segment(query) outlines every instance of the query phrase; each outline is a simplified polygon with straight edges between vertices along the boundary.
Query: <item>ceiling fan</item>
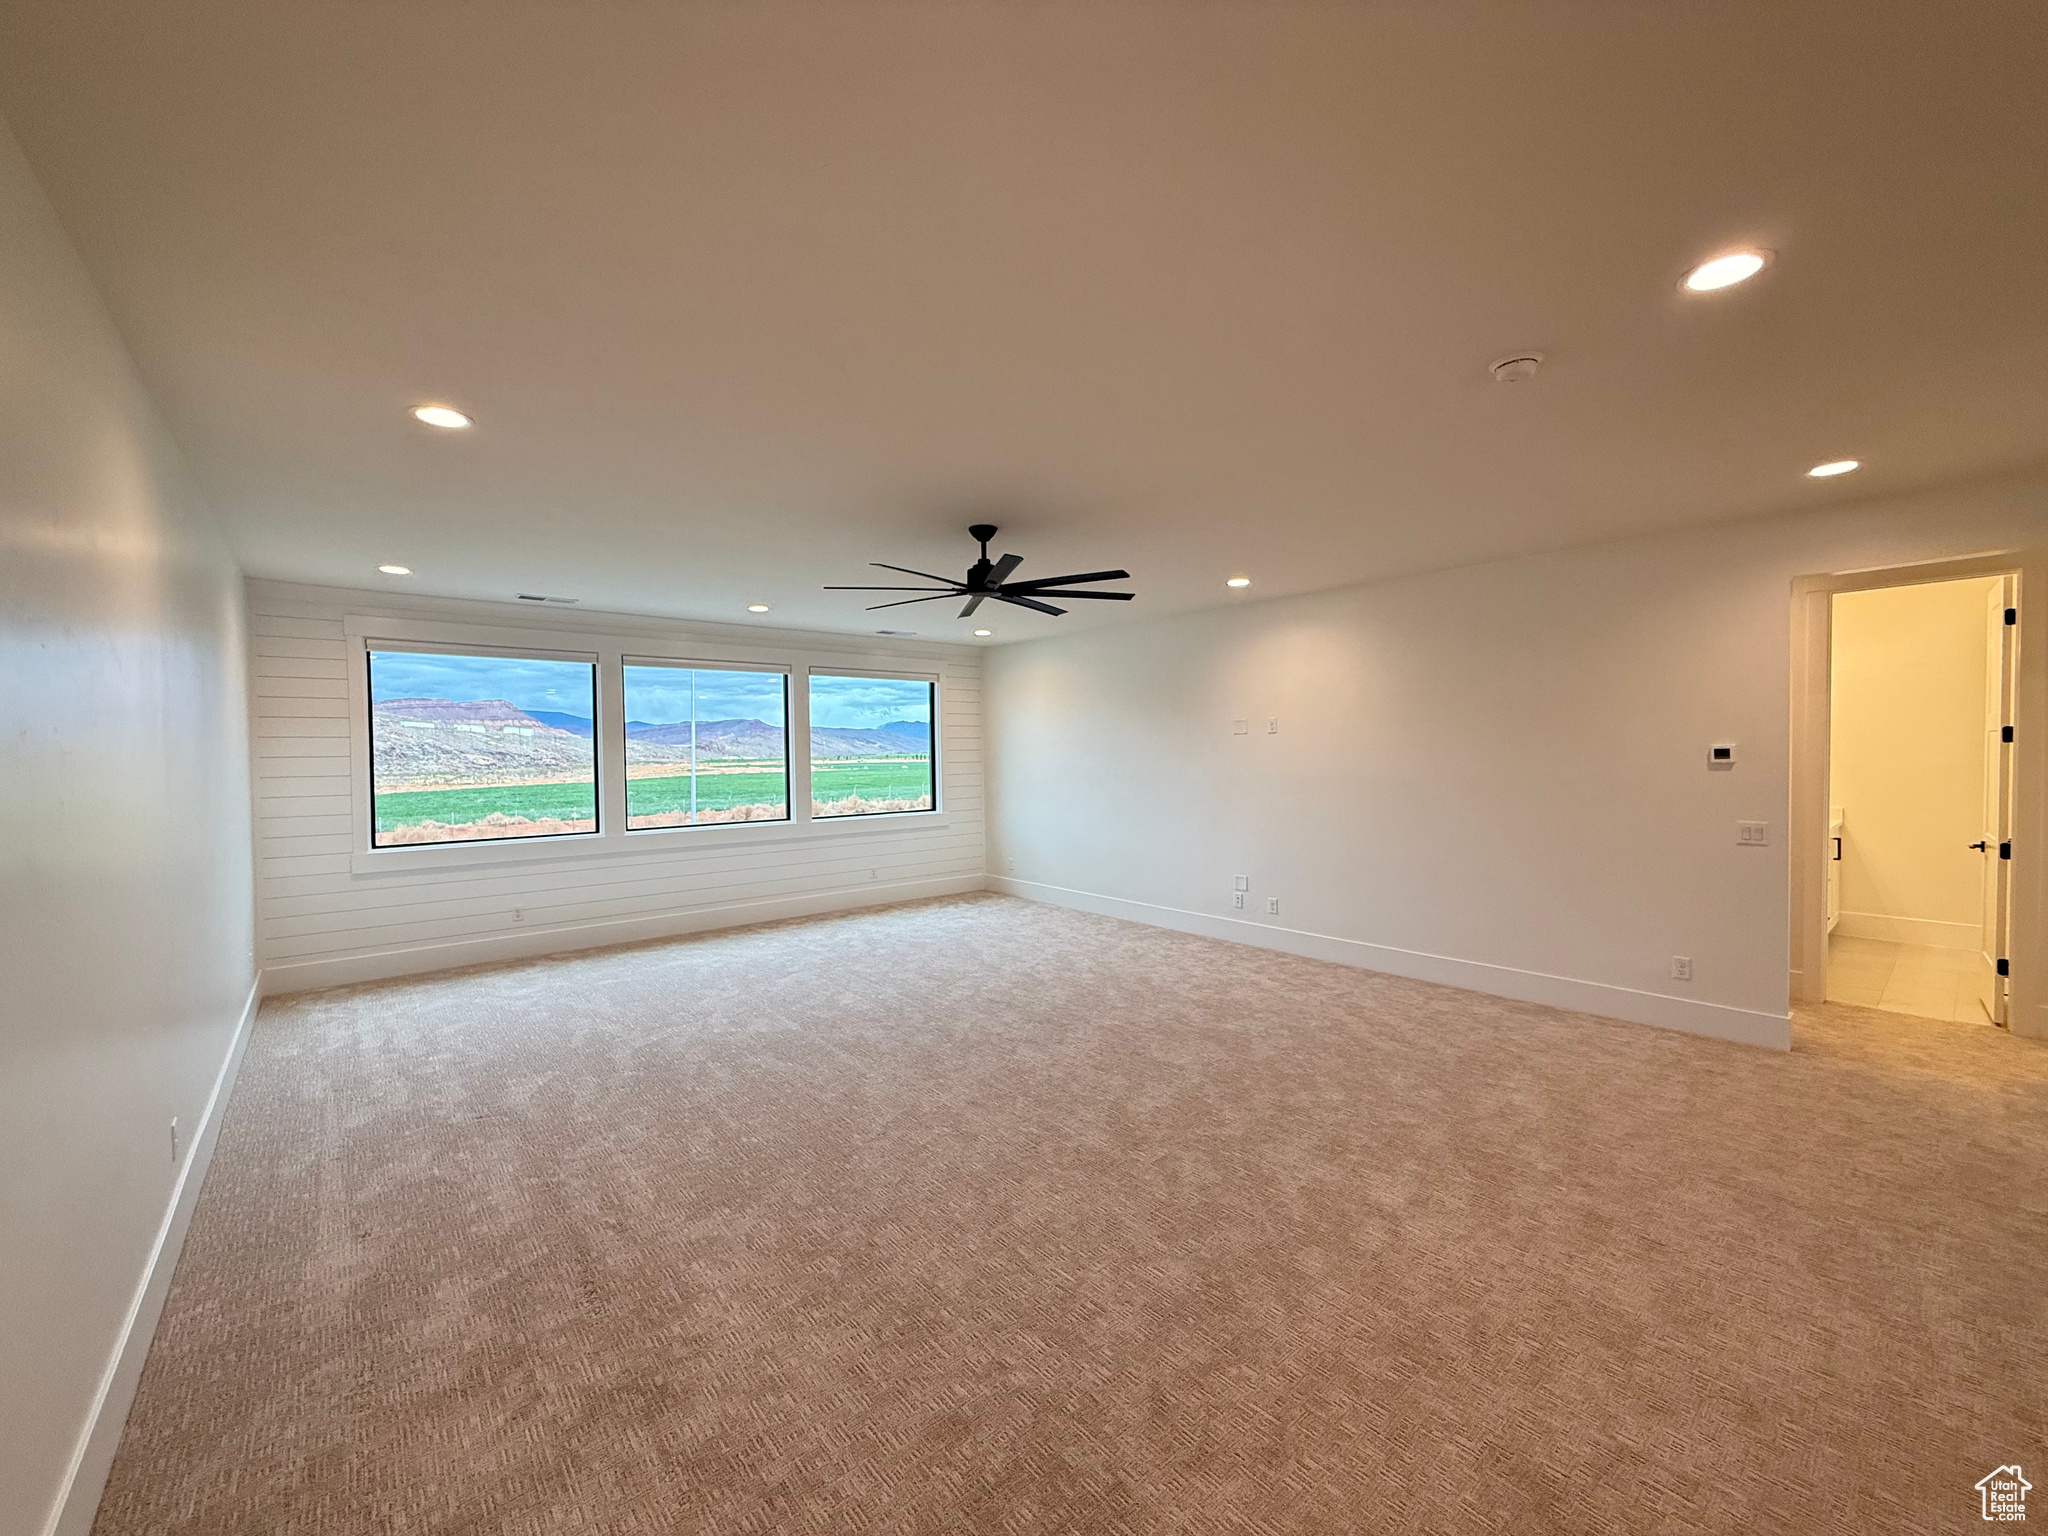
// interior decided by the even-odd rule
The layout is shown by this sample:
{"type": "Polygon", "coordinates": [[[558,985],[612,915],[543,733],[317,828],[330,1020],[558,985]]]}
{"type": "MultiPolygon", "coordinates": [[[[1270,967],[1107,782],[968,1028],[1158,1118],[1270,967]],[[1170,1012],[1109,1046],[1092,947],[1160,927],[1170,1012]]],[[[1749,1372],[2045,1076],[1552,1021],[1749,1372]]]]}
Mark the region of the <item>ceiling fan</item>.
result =
{"type": "Polygon", "coordinates": [[[880,562],[870,562],[879,568],[915,575],[944,584],[938,587],[884,586],[827,586],[824,590],[930,592],[932,596],[901,599],[870,606],[868,611],[963,596],[968,599],[959,616],[970,617],[985,599],[1013,604],[1056,616],[1067,611],[1042,600],[1046,598],[1130,601],[1134,593],[1066,590],[1073,584],[1129,579],[1129,573],[1119,569],[1012,582],[1007,579],[1024,557],[1008,553],[991,562],[987,545],[999,530],[996,525],[976,524],[966,531],[981,544],[981,556],[969,569],[964,581],[880,562]]]}

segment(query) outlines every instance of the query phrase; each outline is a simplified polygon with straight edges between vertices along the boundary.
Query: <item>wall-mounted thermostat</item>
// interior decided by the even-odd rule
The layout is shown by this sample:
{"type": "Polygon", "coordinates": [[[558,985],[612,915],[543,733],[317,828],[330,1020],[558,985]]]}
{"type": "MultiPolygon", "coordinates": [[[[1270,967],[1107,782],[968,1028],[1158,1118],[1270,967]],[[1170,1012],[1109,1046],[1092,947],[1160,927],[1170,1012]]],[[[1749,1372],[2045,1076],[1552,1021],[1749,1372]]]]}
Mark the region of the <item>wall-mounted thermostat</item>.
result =
{"type": "Polygon", "coordinates": [[[1709,746],[1708,765],[1710,769],[1730,769],[1735,765],[1736,749],[1734,743],[1722,743],[1709,746]]]}

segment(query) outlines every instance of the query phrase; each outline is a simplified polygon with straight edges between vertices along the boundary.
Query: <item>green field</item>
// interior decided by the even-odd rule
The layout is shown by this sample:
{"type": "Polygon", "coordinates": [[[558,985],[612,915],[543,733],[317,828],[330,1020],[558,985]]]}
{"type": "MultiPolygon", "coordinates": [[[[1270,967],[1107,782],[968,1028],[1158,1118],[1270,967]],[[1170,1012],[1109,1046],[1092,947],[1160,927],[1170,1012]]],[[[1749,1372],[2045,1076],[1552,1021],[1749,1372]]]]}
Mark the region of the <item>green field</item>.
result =
{"type": "MultiPolygon", "coordinates": [[[[595,787],[588,782],[386,792],[375,796],[376,828],[380,834],[430,821],[453,827],[477,822],[495,813],[530,820],[588,821],[595,818],[595,787]]],[[[930,793],[930,765],[927,759],[848,759],[813,764],[813,799],[824,803],[856,796],[864,800],[914,800],[930,793]]],[[[746,805],[787,806],[787,790],[783,772],[775,771],[706,773],[697,778],[696,804],[700,811],[718,811],[746,805]]],[[[690,775],[678,774],[627,780],[629,817],[671,814],[690,809],[690,775]]]]}
{"type": "Polygon", "coordinates": [[[812,770],[812,799],[817,802],[830,802],[854,796],[867,800],[916,799],[931,793],[931,765],[928,759],[850,759],[813,762],[812,770]]]}
{"type": "Polygon", "coordinates": [[[428,821],[454,826],[480,821],[494,813],[527,819],[592,820],[596,816],[594,784],[584,782],[378,793],[375,798],[376,829],[380,834],[428,821]]]}
{"type": "MultiPolygon", "coordinates": [[[[778,769],[773,771],[701,774],[696,781],[696,806],[699,812],[724,810],[739,806],[764,805],[784,810],[788,802],[785,775],[778,769]]],[[[628,818],[687,812],[691,807],[690,775],[679,774],[627,779],[628,818]]]]}

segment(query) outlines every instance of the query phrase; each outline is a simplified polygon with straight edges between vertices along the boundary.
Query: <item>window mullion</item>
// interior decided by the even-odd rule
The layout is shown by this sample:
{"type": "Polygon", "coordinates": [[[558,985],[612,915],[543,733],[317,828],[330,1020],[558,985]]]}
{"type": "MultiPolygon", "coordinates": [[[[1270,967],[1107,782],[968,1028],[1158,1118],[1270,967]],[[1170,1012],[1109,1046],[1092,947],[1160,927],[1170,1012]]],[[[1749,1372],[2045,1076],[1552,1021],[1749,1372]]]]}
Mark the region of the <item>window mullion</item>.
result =
{"type": "Polygon", "coordinates": [[[623,839],[627,828],[626,782],[627,774],[622,652],[615,650],[601,651],[597,674],[597,715],[595,725],[598,754],[601,835],[606,839],[623,839]]]}
{"type": "Polygon", "coordinates": [[[809,687],[808,668],[799,662],[789,673],[787,746],[791,820],[807,824],[813,820],[812,810],[809,687]]]}

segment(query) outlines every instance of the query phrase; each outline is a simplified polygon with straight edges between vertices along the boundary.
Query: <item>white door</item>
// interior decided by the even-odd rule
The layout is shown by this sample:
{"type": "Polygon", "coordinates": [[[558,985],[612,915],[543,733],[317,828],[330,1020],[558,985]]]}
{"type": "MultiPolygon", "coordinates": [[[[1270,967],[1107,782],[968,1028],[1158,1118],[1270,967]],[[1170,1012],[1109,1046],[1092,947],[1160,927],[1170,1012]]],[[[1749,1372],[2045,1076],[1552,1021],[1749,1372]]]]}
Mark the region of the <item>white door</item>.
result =
{"type": "Polygon", "coordinates": [[[2013,744],[2009,738],[2013,719],[2016,625],[2006,621],[2016,602],[2015,577],[2003,577],[1989,595],[1987,612],[1986,722],[1984,839],[1977,845],[1984,859],[1983,948],[1985,961],[1994,973],[1991,981],[1992,1021],[2001,1026],[2007,1025],[2008,977],[1995,974],[2007,956],[2006,937],[2009,911],[2012,838],[2011,816],[2013,744]]]}

